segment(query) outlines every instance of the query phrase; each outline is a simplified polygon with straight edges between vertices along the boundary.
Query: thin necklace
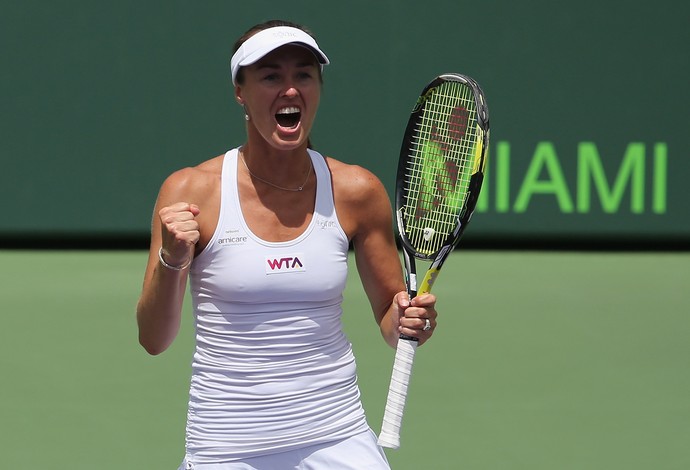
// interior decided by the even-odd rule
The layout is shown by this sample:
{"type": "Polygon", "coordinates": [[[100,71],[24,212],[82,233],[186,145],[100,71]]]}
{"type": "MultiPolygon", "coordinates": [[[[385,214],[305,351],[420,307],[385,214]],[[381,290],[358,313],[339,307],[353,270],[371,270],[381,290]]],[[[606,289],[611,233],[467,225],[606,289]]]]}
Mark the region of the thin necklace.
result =
{"type": "Polygon", "coordinates": [[[256,175],[252,173],[245,161],[243,153],[240,153],[240,157],[243,164],[249,175],[258,180],[266,184],[278,189],[285,191],[294,192],[298,192],[303,190],[308,181],[311,174],[312,168],[311,161],[310,163],[307,175],[304,182],[299,187],[295,188],[287,188],[279,186],[256,175]]]}

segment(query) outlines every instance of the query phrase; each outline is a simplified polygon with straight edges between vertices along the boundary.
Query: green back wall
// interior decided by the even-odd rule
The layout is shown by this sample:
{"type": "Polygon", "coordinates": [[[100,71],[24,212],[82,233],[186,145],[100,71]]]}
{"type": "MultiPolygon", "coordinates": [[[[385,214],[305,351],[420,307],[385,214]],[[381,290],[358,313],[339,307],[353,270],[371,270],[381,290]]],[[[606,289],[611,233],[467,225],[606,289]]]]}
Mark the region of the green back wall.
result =
{"type": "Polygon", "coordinates": [[[690,147],[687,142],[690,69],[688,49],[690,6],[682,2],[602,1],[559,2],[364,0],[342,2],[297,0],[289,2],[210,0],[197,1],[123,0],[115,2],[79,1],[0,1],[1,95],[0,195],[6,206],[0,221],[0,237],[46,239],[77,236],[147,237],[155,194],[164,178],[175,169],[196,164],[243,142],[244,126],[241,110],[234,101],[227,69],[233,41],[251,25],[272,18],[289,19],[310,26],[333,63],[326,68],[323,98],[313,136],[316,147],[328,155],[372,169],[391,190],[400,141],[410,107],[427,81],[443,72],[460,72],[474,76],[485,90],[491,111],[492,136],[489,176],[468,240],[637,240],[653,245],[690,239],[690,224],[685,181],[690,175],[690,147]]]}

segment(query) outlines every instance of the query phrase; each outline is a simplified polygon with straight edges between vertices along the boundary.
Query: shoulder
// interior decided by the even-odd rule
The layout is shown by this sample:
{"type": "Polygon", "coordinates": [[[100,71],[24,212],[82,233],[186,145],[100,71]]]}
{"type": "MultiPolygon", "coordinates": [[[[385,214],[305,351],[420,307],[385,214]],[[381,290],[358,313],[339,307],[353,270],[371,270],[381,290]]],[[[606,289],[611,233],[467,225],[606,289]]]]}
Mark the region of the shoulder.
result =
{"type": "Polygon", "coordinates": [[[359,165],[347,164],[341,161],[328,157],[326,160],[331,172],[334,188],[334,192],[336,196],[353,203],[366,201],[372,197],[384,197],[387,201],[387,194],[384,185],[374,173],[367,169],[359,165]]]}
{"type": "Polygon", "coordinates": [[[327,163],[331,171],[333,183],[333,192],[337,212],[342,225],[350,238],[354,238],[359,234],[378,224],[388,225],[391,215],[391,206],[387,191],[380,179],[371,171],[358,165],[347,164],[332,158],[327,158],[327,163]]]}
{"type": "Polygon", "coordinates": [[[169,175],[162,184],[159,196],[165,206],[165,200],[174,201],[186,201],[196,203],[200,202],[207,196],[217,190],[220,186],[220,181],[223,158],[223,154],[195,166],[183,168],[176,171],[169,175]]]}

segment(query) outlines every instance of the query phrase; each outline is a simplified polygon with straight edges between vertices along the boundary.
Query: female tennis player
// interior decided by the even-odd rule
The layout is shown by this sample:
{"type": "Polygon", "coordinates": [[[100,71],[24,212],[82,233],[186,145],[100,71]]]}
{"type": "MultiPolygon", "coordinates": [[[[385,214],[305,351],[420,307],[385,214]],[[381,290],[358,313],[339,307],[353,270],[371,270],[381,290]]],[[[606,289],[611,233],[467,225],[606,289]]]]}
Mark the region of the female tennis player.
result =
{"type": "MultiPolygon", "coordinates": [[[[161,354],[172,342],[179,331],[184,294],[189,276],[196,331],[196,344],[192,367],[184,460],[179,469],[216,470],[247,469],[389,469],[388,463],[366,420],[361,404],[352,349],[341,329],[342,296],[346,280],[349,243],[354,247],[357,269],[383,338],[394,348],[401,333],[428,341],[436,324],[435,296],[429,294],[408,300],[393,234],[391,208],[384,186],[370,171],[323,156],[310,148],[309,137],[320,100],[323,67],[330,62],[310,33],[300,26],[282,21],[271,21],[253,27],[238,40],[230,65],[236,100],[244,108],[247,134],[244,144],[194,167],[182,169],[169,176],[161,187],[153,217],[150,254],[137,311],[140,344],[151,354],[161,354]]],[[[369,323],[362,317],[360,324],[365,329],[369,323]]]]}

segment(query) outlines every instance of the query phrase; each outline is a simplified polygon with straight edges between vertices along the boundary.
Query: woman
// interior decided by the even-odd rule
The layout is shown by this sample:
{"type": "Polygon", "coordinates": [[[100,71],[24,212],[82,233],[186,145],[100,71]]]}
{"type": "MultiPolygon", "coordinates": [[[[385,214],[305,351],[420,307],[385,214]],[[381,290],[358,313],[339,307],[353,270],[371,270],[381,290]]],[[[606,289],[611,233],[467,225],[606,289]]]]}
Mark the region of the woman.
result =
{"type": "Polygon", "coordinates": [[[247,140],[242,146],[196,166],[175,172],[163,183],[155,206],[149,259],[137,312],[140,344],[151,354],[162,353],[178,333],[188,274],[190,281],[196,329],[196,340],[187,423],[185,460],[180,468],[201,470],[313,468],[338,469],[390,468],[366,421],[360,401],[353,355],[340,323],[342,294],[345,285],[349,242],[354,247],[358,271],[384,340],[394,347],[400,332],[427,341],[436,325],[435,296],[424,295],[410,301],[404,289],[400,263],[392,231],[391,208],[383,184],[368,170],[324,157],[309,148],[309,136],[320,100],[322,67],[330,62],[311,35],[298,25],[274,20],[251,28],[236,44],[231,66],[236,99],[246,113],[247,140]]]}

